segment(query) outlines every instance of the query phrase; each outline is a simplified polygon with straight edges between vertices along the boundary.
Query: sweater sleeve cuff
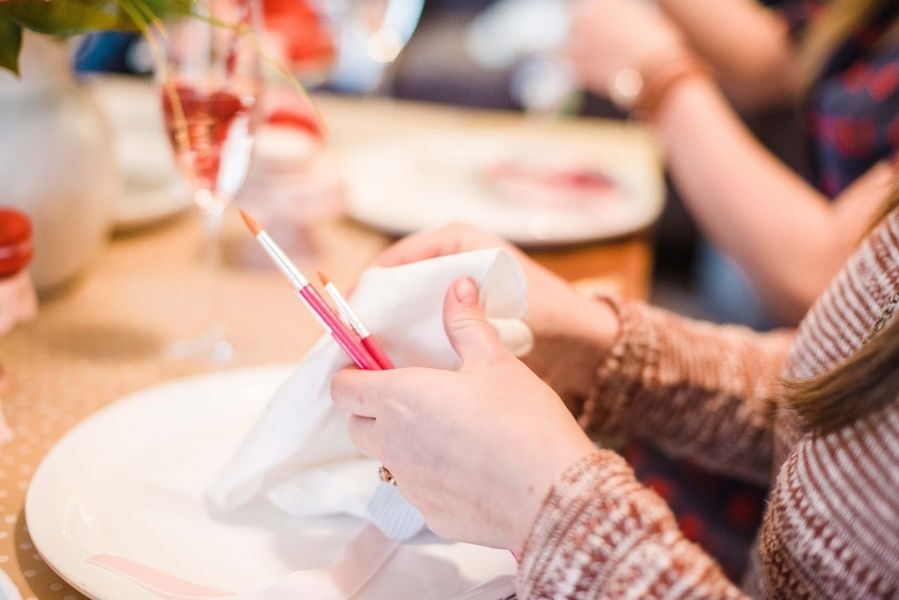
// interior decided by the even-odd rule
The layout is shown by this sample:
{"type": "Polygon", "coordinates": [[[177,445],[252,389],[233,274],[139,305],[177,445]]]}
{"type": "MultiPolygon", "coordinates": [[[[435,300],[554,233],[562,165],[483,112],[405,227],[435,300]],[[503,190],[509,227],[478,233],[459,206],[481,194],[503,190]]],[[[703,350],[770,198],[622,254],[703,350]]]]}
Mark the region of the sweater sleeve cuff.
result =
{"type": "Polygon", "coordinates": [[[617,434],[623,431],[628,420],[628,402],[647,374],[653,372],[658,360],[658,348],[652,320],[648,311],[639,302],[625,301],[613,295],[602,295],[595,298],[609,304],[619,317],[619,335],[595,373],[595,384],[588,394],[581,413],[577,417],[582,428],[590,432],[604,434],[617,434]]]}
{"type": "Polygon", "coordinates": [[[653,523],[656,532],[660,521],[667,518],[672,529],[677,529],[662,499],[637,507],[632,500],[646,494],[652,494],[637,482],[630,467],[620,456],[609,450],[599,450],[584,457],[566,469],[556,480],[545,500],[524,547],[518,573],[519,598],[570,597],[578,588],[589,587],[606,578],[628,545],[625,539],[647,522],[653,523]]]}
{"type": "Polygon", "coordinates": [[[638,588],[655,591],[662,596],[680,586],[693,590],[698,597],[736,598],[742,596],[713,561],[681,534],[669,508],[660,497],[637,482],[631,469],[621,457],[609,450],[599,450],[586,456],[569,467],[557,478],[544,503],[525,543],[518,572],[517,592],[520,599],[616,596],[635,593],[638,588]]]}
{"type": "MultiPolygon", "coordinates": [[[[543,597],[544,588],[550,583],[570,579],[573,559],[568,546],[577,546],[583,544],[585,538],[591,534],[589,530],[590,522],[584,519],[604,509],[595,505],[604,503],[594,490],[597,481],[604,481],[610,477],[609,485],[626,480],[627,476],[622,471],[628,468],[623,460],[610,451],[600,450],[586,456],[569,467],[556,479],[542,506],[524,546],[518,573],[518,583],[519,597],[543,597]]],[[[576,578],[581,579],[579,572],[576,578]]]]}

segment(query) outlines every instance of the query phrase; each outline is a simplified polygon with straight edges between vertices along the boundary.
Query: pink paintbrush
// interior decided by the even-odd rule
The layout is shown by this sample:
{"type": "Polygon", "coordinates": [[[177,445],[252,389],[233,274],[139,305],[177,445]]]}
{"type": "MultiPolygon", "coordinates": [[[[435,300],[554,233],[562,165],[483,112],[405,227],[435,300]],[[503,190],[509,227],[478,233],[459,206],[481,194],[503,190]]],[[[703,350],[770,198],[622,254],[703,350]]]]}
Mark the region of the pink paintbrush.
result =
{"type": "Polygon", "coordinates": [[[324,273],[318,271],[319,278],[326,291],[333,300],[344,319],[360,338],[362,344],[376,362],[384,369],[394,369],[394,365],[378,343],[365,326],[336,286],[324,273]]]}
{"type": "Polygon", "coordinates": [[[366,370],[382,370],[381,366],[369,353],[356,336],[333,311],[316,290],[268,235],[248,213],[240,209],[240,214],[248,228],[269,256],[278,267],[325,330],[329,332],[338,344],[351,359],[358,368],[366,370]]]}

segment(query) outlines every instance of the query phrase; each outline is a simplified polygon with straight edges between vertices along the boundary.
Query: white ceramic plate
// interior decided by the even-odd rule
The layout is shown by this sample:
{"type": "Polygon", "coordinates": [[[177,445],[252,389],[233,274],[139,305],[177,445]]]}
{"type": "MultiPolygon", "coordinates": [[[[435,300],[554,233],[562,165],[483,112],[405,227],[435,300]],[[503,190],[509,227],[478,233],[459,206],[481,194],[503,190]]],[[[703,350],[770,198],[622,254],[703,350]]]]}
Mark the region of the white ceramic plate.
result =
{"type": "Polygon", "coordinates": [[[505,128],[486,132],[444,131],[392,137],[345,150],[344,158],[349,188],[349,210],[354,219],[396,236],[456,221],[470,222],[523,246],[546,246],[572,244],[620,236],[648,226],[659,216],[663,201],[660,176],[648,176],[644,162],[634,160],[628,151],[595,140],[554,137],[548,133],[505,128]],[[486,174],[492,166],[509,163],[534,166],[539,169],[570,168],[605,174],[615,182],[617,188],[610,193],[598,194],[594,201],[569,202],[551,197],[551,187],[542,194],[545,201],[522,201],[521,195],[497,187],[486,174]]]}
{"type": "Polygon", "coordinates": [[[134,185],[125,188],[120,199],[115,208],[114,219],[115,229],[122,231],[129,231],[154,224],[186,211],[192,205],[189,187],[177,175],[143,189],[134,185]]]}
{"type": "MultiPolygon", "coordinates": [[[[157,596],[85,560],[95,554],[114,554],[142,563],[189,581],[239,593],[261,590],[296,570],[325,566],[360,524],[351,518],[297,520],[286,516],[264,502],[254,503],[223,521],[210,516],[202,500],[203,490],[228,460],[273,393],[289,374],[290,367],[272,367],[210,375],[176,381],[133,394],[92,415],[62,438],[42,462],[31,483],[26,503],[27,524],[38,552],[65,580],[90,597],[105,600],[159,600],[157,596]]],[[[514,572],[514,561],[507,552],[470,545],[444,543],[428,533],[403,546],[358,597],[365,599],[445,598],[497,575],[514,572]]]]}

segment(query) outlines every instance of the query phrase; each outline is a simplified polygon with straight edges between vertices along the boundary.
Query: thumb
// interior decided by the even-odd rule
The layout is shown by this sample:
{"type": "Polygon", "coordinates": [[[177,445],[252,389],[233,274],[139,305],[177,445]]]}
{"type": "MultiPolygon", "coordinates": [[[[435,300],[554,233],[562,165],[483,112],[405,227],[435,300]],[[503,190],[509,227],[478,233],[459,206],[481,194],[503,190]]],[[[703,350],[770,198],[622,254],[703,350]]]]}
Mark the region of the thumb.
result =
{"type": "Polygon", "coordinates": [[[491,360],[503,351],[503,347],[492,327],[487,321],[480,305],[478,289],[471,278],[465,277],[454,282],[445,296],[443,316],[445,331],[453,347],[462,360],[463,365],[471,361],[480,361],[491,360]]]}

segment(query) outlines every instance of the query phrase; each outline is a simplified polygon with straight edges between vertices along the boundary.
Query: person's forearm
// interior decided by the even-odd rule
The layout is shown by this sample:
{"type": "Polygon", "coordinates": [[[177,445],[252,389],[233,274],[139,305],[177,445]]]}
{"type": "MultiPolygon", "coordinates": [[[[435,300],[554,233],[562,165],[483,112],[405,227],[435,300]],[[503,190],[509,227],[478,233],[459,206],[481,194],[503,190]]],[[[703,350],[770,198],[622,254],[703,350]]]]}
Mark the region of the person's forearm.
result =
{"type": "Polygon", "coordinates": [[[837,210],[827,199],[785,166],[755,140],[728,105],[714,84],[704,78],[696,77],[682,83],[673,89],[655,120],[674,180],[691,213],[714,244],[735,260],[760,290],[767,304],[786,320],[795,322],[803,315],[847,258],[883,196],[872,193],[853,199],[847,210],[837,210]]]}
{"type": "Polygon", "coordinates": [[[753,110],[789,102],[794,96],[792,73],[795,54],[785,23],[778,15],[755,0],[659,0],[659,5],[681,30],[690,44],[714,69],[716,77],[732,101],[742,108],[753,110]]]}

